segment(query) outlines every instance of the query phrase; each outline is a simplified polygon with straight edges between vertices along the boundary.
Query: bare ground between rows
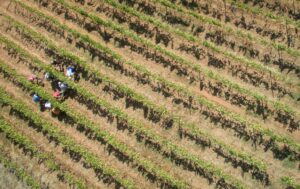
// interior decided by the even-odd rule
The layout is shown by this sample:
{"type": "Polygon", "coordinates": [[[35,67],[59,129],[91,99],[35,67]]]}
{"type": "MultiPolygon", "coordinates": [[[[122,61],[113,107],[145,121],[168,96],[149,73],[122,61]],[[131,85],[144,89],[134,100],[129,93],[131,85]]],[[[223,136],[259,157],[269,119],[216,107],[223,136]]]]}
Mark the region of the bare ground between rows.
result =
{"type": "MultiPolygon", "coordinates": [[[[63,165],[64,169],[70,171],[74,174],[80,178],[84,178],[90,188],[113,188],[112,186],[108,186],[100,181],[94,174],[93,170],[84,168],[81,164],[73,160],[67,155],[62,152],[62,148],[58,145],[58,147],[48,141],[41,133],[37,133],[34,129],[28,126],[28,123],[23,121],[24,120],[19,120],[19,122],[13,125],[18,126],[16,129],[23,132],[27,136],[31,138],[31,140],[43,151],[55,155],[55,161],[59,162],[59,164],[63,165]]],[[[4,80],[1,75],[0,84],[1,88],[2,87],[16,98],[16,99],[21,100],[29,107],[33,108],[38,113],[39,109],[34,103],[30,103],[31,99],[29,95],[26,94],[9,82],[4,80]]],[[[13,116],[11,116],[11,121],[13,120],[13,116]]],[[[49,121],[49,116],[48,118],[44,118],[49,121]]],[[[47,116],[44,112],[44,115],[47,116]]]]}
{"type": "MultiPolygon", "coordinates": [[[[235,169],[233,168],[230,163],[228,164],[225,163],[223,158],[218,157],[210,148],[200,150],[199,147],[190,141],[180,139],[177,133],[177,128],[166,130],[162,128],[159,124],[154,124],[143,117],[143,110],[135,110],[131,108],[126,109],[126,103],[124,99],[118,100],[113,100],[112,96],[104,93],[101,88],[95,87],[89,82],[85,82],[81,80],[83,82],[79,82],[85,89],[92,93],[100,99],[104,99],[114,106],[119,108],[123,111],[129,115],[129,117],[134,118],[141,121],[145,125],[150,126],[149,129],[154,129],[155,133],[162,136],[178,146],[182,147],[187,149],[195,155],[222,168],[224,171],[229,173],[233,175],[237,178],[243,179],[243,181],[247,181],[247,183],[252,183],[251,176],[248,174],[243,174],[241,168],[235,169]],[[242,176],[242,178],[239,177],[242,176]]],[[[84,115],[92,114],[92,112],[87,109],[83,106],[79,107],[77,102],[70,100],[70,104],[74,104],[73,108],[80,110],[80,112],[84,112],[84,115]]],[[[151,157],[155,160],[155,155],[151,157]]],[[[255,186],[259,185],[259,183],[255,183],[255,186]]],[[[95,118],[91,119],[95,121],[95,118]]],[[[189,178],[188,176],[183,178],[189,178]]],[[[178,171],[173,171],[176,173],[178,171]]],[[[166,169],[169,171],[171,170],[166,169]]],[[[175,174],[178,175],[180,174],[175,174]]]]}
{"type": "Polygon", "coordinates": [[[240,115],[248,120],[253,123],[257,123],[261,125],[265,128],[268,128],[274,131],[278,134],[287,136],[291,138],[296,141],[299,141],[300,137],[300,133],[298,130],[292,133],[291,133],[281,124],[277,122],[271,117],[264,121],[257,115],[252,112],[246,111],[245,108],[233,105],[219,97],[213,96],[205,91],[200,91],[198,86],[193,85],[189,85],[189,82],[179,77],[175,73],[171,73],[167,70],[162,68],[161,66],[149,61],[147,62],[140,57],[134,55],[136,54],[130,52],[129,50],[120,52],[121,50],[115,49],[118,53],[123,55],[128,60],[134,61],[144,66],[151,72],[161,76],[164,78],[168,78],[168,80],[179,85],[186,87],[190,91],[196,96],[202,96],[209,100],[213,102],[218,106],[223,107],[231,112],[233,112],[240,115]]]}
{"type": "MultiPolygon", "coordinates": [[[[249,88],[250,90],[254,89],[265,95],[269,96],[273,95],[271,91],[270,90],[266,90],[264,87],[260,86],[261,87],[256,87],[249,83],[243,82],[240,78],[234,77],[232,75],[228,69],[224,70],[217,69],[213,67],[207,65],[208,60],[208,56],[204,59],[200,61],[198,60],[194,57],[185,53],[183,53],[177,50],[179,46],[183,41],[185,44],[189,44],[186,39],[181,38],[183,37],[178,36],[174,36],[174,34],[171,35],[173,35],[174,43],[174,48],[171,48],[170,45],[166,47],[161,44],[157,44],[162,48],[164,48],[168,50],[168,51],[180,56],[186,60],[196,65],[199,64],[203,67],[207,69],[211,69],[215,71],[224,77],[225,74],[226,78],[236,83],[237,83],[241,86],[249,88]]],[[[207,52],[209,52],[217,57],[222,60],[228,58],[224,58],[226,57],[220,53],[215,53],[210,50],[204,46],[200,45],[202,48],[206,49],[207,52]]],[[[104,20],[110,20],[112,21],[110,17],[106,16],[104,13],[94,12],[95,14],[104,20]]],[[[294,106],[295,103],[296,102],[287,96],[286,97],[281,100],[283,100],[291,106],[294,106]]],[[[293,76],[289,79],[294,82],[295,80],[295,84],[297,84],[299,80],[297,77],[293,76]]],[[[128,24],[123,23],[125,24],[121,24],[126,27],[125,28],[129,29],[129,28],[128,24]]],[[[96,11],[88,7],[85,8],[91,11],[96,11]]],[[[155,43],[154,39],[150,39],[151,42],[155,43]]],[[[298,91],[297,89],[295,92],[296,93],[300,92],[300,87],[298,91]]],[[[238,62],[231,59],[229,59],[233,62],[238,62]]],[[[295,90],[297,87],[293,88],[289,89],[295,90]]],[[[146,40],[148,38],[142,37],[146,40]]],[[[277,99],[273,97],[274,101],[275,100],[277,99]]],[[[245,63],[240,63],[243,64],[245,63]]],[[[250,69],[249,67],[248,70],[250,69]]]]}
{"type": "MultiPolygon", "coordinates": [[[[203,186],[203,182],[207,184],[207,181],[201,177],[197,176],[193,173],[186,170],[182,170],[182,169],[183,168],[174,166],[174,164],[162,157],[161,156],[161,155],[151,151],[149,151],[149,147],[147,150],[144,145],[139,143],[131,138],[127,138],[131,135],[127,132],[127,131],[123,133],[116,129],[116,123],[114,123],[114,128],[113,126],[108,124],[105,118],[100,117],[93,114],[92,111],[87,109],[86,106],[80,104],[75,100],[68,99],[67,104],[73,109],[81,113],[97,124],[98,124],[102,126],[107,128],[105,129],[113,134],[112,135],[117,137],[119,140],[119,138],[125,138],[121,141],[123,142],[130,145],[131,147],[135,145],[135,150],[142,152],[142,153],[144,157],[149,159],[162,168],[168,172],[170,172],[183,180],[187,178],[194,178],[192,179],[188,180],[192,182],[191,184],[198,188],[199,186],[203,186]],[[129,136],[126,136],[126,134],[129,135],[129,136]],[[119,133],[121,133],[121,137],[119,133]]],[[[21,68],[25,70],[29,68],[27,68],[21,65],[17,67],[23,67],[21,68]]],[[[51,90],[51,86],[47,86],[48,90],[51,90]]],[[[158,135],[161,132],[155,131],[158,135]]],[[[135,114],[134,110],[131,114],[135,114]]],[[[156,126],[157,129],[160,126],[156,126]]],[[[97,93],[97,91],[94,92],[97,93]]],[[[98,95],[100,98],[99,94],[98,95]]],[[[209,186],[204,186],[207,187],[209,186]]]]}
{"type": "MultiPolygon", "coordinates": [[[[270,124],[268,125],[275,125],[275,123],[273,122],[270,124]]],[[[278,129],[277,127],[276,130],[278,129]]],[[[280,129],[280,128],[279,127],[279,129],[280,129]]],[[[284,130],[284,129],[283,128],[283,130],[284,130]]],[[[297,138],[297,137],[296,136],[296,138],[297,138]]]]}
{"type": "MultiPolygon", "coordinates": [[[[247,87],[245,87],[251,91],[256,90],[257,92],[258,88],[260,92],[264,93],[268,90],[264,90],[262,87],[260,88],[255,87],[249,84],[246,84],[237,80],[237,78],[235,78],[229,75],[228,74],[227,72],[223,70],[224,71],[220,71],[220,74],[223,75],[228,75],[224,78],[226,78],[236,83],[239,83],[241,87],[242,85],[243,87],[247,85],[247,87]]],[[[296,103],[292,100],[289,98],[287,97],[280,100],[283,101],[286,103],[288,103],[289,106],[294,107],[295,107],[294,109],[297,113],[297,105],[294,105],[298,103],[296,103]]],[[[273,95],[269,90],[266,95],[270,97],[271,96],[271,99],[276,100],[278,100],[271,95],[273,95]]],[[[126,54],[125,57],[129,57],[131,56],[130,52],[127,56],[126,54]]],[[[106,19],[107,21],[108,18],[102,15],[104,19],[106,19]]],[[[196,64],[200,61],[196,61],[198,62],[193,62],[196,64]]],[[[144,59],[141,55],[141,59],[145,60],[144,59]]],[[[178,54],[180,52],[174,52],[178,54]]],[[[184,58],[188,58],[190,56],[188,56],[184,58]]],[[[180,77],[180,79],[185,79],[181,77],[180,77]]],[[[136,54],[138,53],[134,53],[132,54],[136,54]]],[[[154,61],[149,61],[152,62],[154,61]]],[[[196,88],[198,87],[197,85],[196,88]]],[[[294,81],[296,81],[295,79],[294,81]]]]}
{"type": "MultiPolygon", "coordinates": [[[[78,109],[82,111],[82,108],[78,107],[78,109]]],[[[204,156],[206,156],[206,154],[201,154],[204,156]]],[[[85,115],[87,112],[84,111],[85,115]]],[[[72,107],[75,108],[77,107],[72,107]]],[[[72,103],[71,101],[70,103],[72,103]]]]}
{"type": "MultiPolygon", "coordinates": [[[[187,55],[184,53],[180,52],[178,49],[181,43],[183,42],[186,44],[191,44],[191,43],[179,36],[174,34],[170,34],[173,36],[174,46],[174,48],[171,48],[169,44],[168,46],[168,50],[175,53],[176,54],[187,55]]],[[[196,57],[188,56],[184,58],[190,58],[189,61],[194,63],[195,64],[201,62],[202,66],[206,68],[212,69],[218,71],[220,70],[216,69],[217,68],[207,66],[208,58],[208,57],[200,61],[195,58],[196,57]]],[[[208,52],[214,55],[217,55],[218,58],[222,60],[224,59],[228,59],[228,58],[224,58],[226,57],[220,53],[216,53],[208,48],[202,45],[200,41],[200,47],[204,49],[208,52]]],[[[251,58],[245,56],[237,50],[233,51],[231,48],[227,48],[223,46],[221,46],[215,45],[224,50],[224,52],[228,51],[233,53],[234,54],[238,54],[243,57],[250,60],[251,58]]],[[[177,29],[182,30],[182,27],[176,27],[176,25],[172,25],[167,23],[159,16],[157,19],[163,23],[165,23],[177,29]]],[[[102,11],[101,13],[97,12],[96,14],[101,17],[105,20],[107,19],[111,19],[111,17],[109,17],[105,14],[102,11]]],[[[291,74],[287,76],[292,80],[295,81],[299,80],[299,79],[295,74],[291,74]]],[[[253,85],[244,82],[239,78],[234,77],[234,80],[236,80],[247,85],[254,87],[253,85]]],[[[95,12],[94,8],[86,7],[85,9],[95,12]]],[[[124,25],[128,30],[129,26],[126,22],[121,25],[124,25]]],[[[201,37],[197,37],[203,40],[202,41],[205,41],[203,34],[205,33],[204,31],[201,37]]],[[[263,64],[260,59],[255,59],[259,62],[257,63],[263,64]]],[[[278,67],[272,65],[270,66],[278,70],[278,67]]],[[[260,90],[262,92],[266,91],[264,87],[260,87],[264,89],[260,90]]],[[[153,42],[154,43],[156,42],[153,38],[149,40],[153,42]]],[[[229,58],[231,62],[238,62],[234,60],[229,58]]],[[[159,44],[163,49],[165,46],[161,44],[159,44]]],[[[234,41],[240,39],[235,37],[234,41]]],[[[207,30],[212,31],[211,27],[207,30]]],[[[229,70],[228,73],[223,71],[224,73],[229,74],[229,70]]],[[[245,42],[245,38],[244,37],[243,42],[245,42]]],[[[187,27],[183,27],[185,28],[184,32],[187,27]]],[[[195,44],[199,44],[199,43],[192,43],[195,44]]],[[[267,92],[271,93],[270,91],[267,92]]],[[[148,24],[151,25],[153,24],[148,24]]],[[[142,36],[144,35],[139,35],[142,36]]],[[[250,69],[249,67],[248,70],[250,69]]]]}
{"type": "MultiPolygon", "coordinates": [[[[149,95],[147,96],[151,96],[153,95],[149,95]]],[[[131,52],[127,53],[130,54],[130,53],[131,52]]],[[[100,68],[103,69],[105,68],[100,68]]],[[[75,50],[74,48],[73,50],[75,50]]],[[[72,25],[72,24],[71,23],[71,25],[72,25]]],[[[117,78],[117,77],[116,76],[116,78],[117,78]]]]}
{"type": "MultiPolygon", "coordinates": [[[[255,114],[250,112],[242,111],[241,110],[238,106],[234,106],[227,102],[219,98],[202,91],[200,92],[198,88],[198,86],[193,86],[189,85],[188,81],[184,81],[182,77],[178,77],[175,73],[170,73],[167,69],[167,72],[165,69],[161,69],[161,66],[156,64],[151,61],[148,61],[136,53],[131,53],[130,50],[116,48],[109,44],[107,44],[110,48],[114,50],[120,54],[127,60],[131,60],[137,63],[139,63],[145,66],[154,73],[161,75],[170,80],[172,77],[172,81],[179,84],[185,83],[183,84],[188,87],[194,94],[198,94],[203,95],[207,98],[211,100],[214,100],[216,103],[221,105],[236,113],[238,113],[248,118],[251,117],[250,121],[251,120],[255,120],[254,121],[261,124],[268,128],[271,128],[275,130],[280,132],[281,134],[283,133],[290,137],[292,137],[296,140],[300,138],[298,132],[290,133],[280,124],[277,122],[269,119],[266,124],[262,122],[260,118],[255,114]]],[[[63,47],[67,47],[70,45],[68,44],[63,47]]],[[[71,50],[75,50],[77,49],[73,49],[71,50]]],[[[66,21],[65,24],[67,23],[66,21]]]]}
{"type": "MultiPolygon", "coordinates": [[[[146,180],[141,174],[139,174],[137,170],[130,167],[125,163],[123,163],[116,158],[116,157],[111,155],[106,151],[105,146],[100,145],[100,143],[92,140],[89,140],[84,134],[79,132],[72,126],[54,119],[48,112],[41,113],[45,118],[45,119],[50,121],[61,130],[69,137],[78,143],[83,147],[87,149],[98,157],[101,161],[106,163],[110,167],[117,169],[115,170],[126,171],[122,173],[124,179],[130,178],[136,181],[136,184],[142,188],[155,188],[155,185],[146,180]]],[[[33,73],[26,67],[19,63],[18,65],[10,65],[15,67],[15,69],[19,68],[19,73],[25,76],[28,76],[33,73]]],[[[51,92],[51,87],[49,83],[46,83],[46,87],[47,91],[51,92]]],[[[39,112],[38,104],[30,107],[35,109],[35,111],[39,112]]],[[[30,96],[25,97],[30,101],[30,96]]],[[[28,104],[29,105],[33,105],[33,102],[28,104]]]]}
{"type": "MultiPolygon", "coordinates": [[[[88,118],[100,126],[105,128],[105,130],[109,132],[114,136],[119,139],[123,139],[121,141],[126,144],[127,144],[131,147],[132,147],[146,158],[152,161],[158,166],[165,170],[165,171],[170,172],[176,176],[184,180],[184,179],[189,178],[194,178],[187,181],[191,181],[191,185],[194,185],[196,189],[200,186],[202,186],[207,188],[207,181],[201,177],[197,176],[193,173],[186,170],[182,170],[182,169],[183,168],[174,166],[174,164],[162,157],[158,154],[152,151],[149,151],[149,148],[146,148],[143,144],[137,143],[136,139],[133,139],[129,137],[133,135],[131,135],[126,131],[121,133],[119,129],[118,131],[116,128],[115,122],[113,126],[113,127],[107,123],[106,119],[95,115],[83,105],[80,105],[77,101],[69,99],[67,103],[70,107],[78,112],[80,112],[88,118]],[[203,183],[205,183],[204,186],[203,183]]],[[[21,65],[17,66],[22,67],[22,71],[23,70],[29,69],[21,65]]],[[[50,90],[50,86],[46,87],[50,90]]]]}
{"type": "MultiPolygon", "coordinates": [[[[272,124],[268,124],[269,126],[278,124],[277,122],[276,124],[273,122],[270,123],[272,124]]],[[[279,127],[274,130],[282,129],[282,131],[286,130],[281,128],[283,127],[279,128],[281,127],[279,127]]],[[[240,110],[235,110],[236,112],[240,112],[240,110]]],[[[133,55],[129,53],[129,55],[124,55],[127,56],[133,55]]],[[[259,121],[259,119],[254,120],[257,121],[259,121]]],[[[153,70],[156,71],[156,70],[157,69],[153,70]]],[[[198,90],[196,89],[195,89],[196,91],[198,90]]],[[[249,116],[249,115],[250,114],[246,115],[249,116]]],[[[297,138],[299,137],[294,137],[297,138]]],[[[137,59],[136,57],[135,59],[137,59]]],[[[290,134],[289,132],[288,134],[290,134]]],[[[142,60],[143,60],[143,59],[142,58],[142,60]]],[[[168,77],[168,76],[167,75],[167,77],[168,77]]],[[[175,75],[175,77],[176,77],[176,76],[175,75]]],[[[179,79],[178,78],[178,80],[179,80],[179,79]]],[[[205,94],[205,93],[204,92],[204,94],[205,94]]],[[[231,110],[232,110],[232,109],[231,108],[231,110]]],[[[281,126],[281,125],[280,124],[280,126],[281,126]]]]}

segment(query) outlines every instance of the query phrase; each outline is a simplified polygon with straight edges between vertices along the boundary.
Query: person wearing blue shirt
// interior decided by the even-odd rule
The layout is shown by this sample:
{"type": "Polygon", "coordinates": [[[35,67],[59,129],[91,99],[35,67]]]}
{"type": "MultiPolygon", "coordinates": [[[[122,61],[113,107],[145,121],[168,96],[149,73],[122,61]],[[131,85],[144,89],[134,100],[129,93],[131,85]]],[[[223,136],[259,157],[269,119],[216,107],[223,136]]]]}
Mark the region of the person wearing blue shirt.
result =
{"type": "Polygon", "coordinates": [[[35,93],[32,98],[32,100],[36,103],[40,102],[41,98],[35,93]]]}
{"type": "Polygon", "coordinates": [[[67,68],[66,75],[68,78],[73,79],[75,72],[75,68],[71,66],[67,68]]]}

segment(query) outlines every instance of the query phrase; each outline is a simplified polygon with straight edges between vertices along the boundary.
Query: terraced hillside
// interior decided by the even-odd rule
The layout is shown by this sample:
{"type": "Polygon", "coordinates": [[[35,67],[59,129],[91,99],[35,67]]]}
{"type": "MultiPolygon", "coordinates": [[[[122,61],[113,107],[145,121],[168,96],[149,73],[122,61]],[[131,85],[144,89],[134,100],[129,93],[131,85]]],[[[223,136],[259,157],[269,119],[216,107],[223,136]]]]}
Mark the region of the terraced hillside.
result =
{"type": "Polygon", "coordinates": [[[300,189],[300,0],[212,0],[206,1],[182,0],[0,0],[0,176],[0,188],[80,188],[199,188],[203,189],[216,188],[240,189],[245,188],[277,188],[300,189]]]}

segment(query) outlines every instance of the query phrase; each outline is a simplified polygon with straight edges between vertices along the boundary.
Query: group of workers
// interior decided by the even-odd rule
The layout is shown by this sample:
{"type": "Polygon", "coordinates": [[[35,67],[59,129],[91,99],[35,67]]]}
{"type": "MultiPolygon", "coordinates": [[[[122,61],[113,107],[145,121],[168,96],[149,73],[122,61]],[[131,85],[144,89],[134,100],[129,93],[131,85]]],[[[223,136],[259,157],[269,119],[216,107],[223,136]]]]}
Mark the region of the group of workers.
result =
{"type": "MultiPolygon", "coordinates": [[[[42,79],[34,75],[29,76],[28,79],[31,82],[37,84],[41,86],[44,86],[43,80],[51,81],[52,86],[54,91],[52,95],[56,99],[60,100],[64,99],[69,88],[67,84],[53,78],[51,74],[49,72],[45,72],[44,74],[44,78],[42,79]]],[[[60,110],[57,108],[52,106],[51,102],[45,99],[43,99],[36,93],[32,93],[32,98],[33,102],[41,104],[40,105],[40,110],[43,111],[47,110],[51,111],[52,114],[56,116],[60,114],[60,110]]],[[[73,66],[69,66],[64,74],[70,79],[74,79],[75,72],[75,68],[73,66]]],[[[52,63],[55,62],[54,60],[52,63]]]]}

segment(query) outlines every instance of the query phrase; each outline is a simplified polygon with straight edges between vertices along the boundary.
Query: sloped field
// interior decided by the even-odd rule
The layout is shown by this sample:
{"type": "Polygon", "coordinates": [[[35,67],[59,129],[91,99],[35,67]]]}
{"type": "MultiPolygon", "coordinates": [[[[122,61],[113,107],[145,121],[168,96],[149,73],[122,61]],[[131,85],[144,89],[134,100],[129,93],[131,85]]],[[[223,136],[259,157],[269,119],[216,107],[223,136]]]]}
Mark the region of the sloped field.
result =
{"type": "Polygon", "coordinates": [[[5,188],[180,188],[300,188],[300,30],[300,2],[296,0],[283,1],[269,0],[212,0],[208,1],[164,0],[0,0],[0,148],[0,162],[1,174],[8,177],[0,180],[5,188]],[[71,66],[76,71],[73,77],[66,76],[71,66]],[[64,92],[58,83],[64,83],[68,88],[64,92]],[[51,102],[51,109],[44,108],[46,102],[51,102]],[[62,96],[55,98],[54,93],[57,89],[62,96]],[[33,101],[34,95],[40,98],[38,104],[33,101]],[[49,79],[44,78],[45,73],[50,75],[49,79]]]}

